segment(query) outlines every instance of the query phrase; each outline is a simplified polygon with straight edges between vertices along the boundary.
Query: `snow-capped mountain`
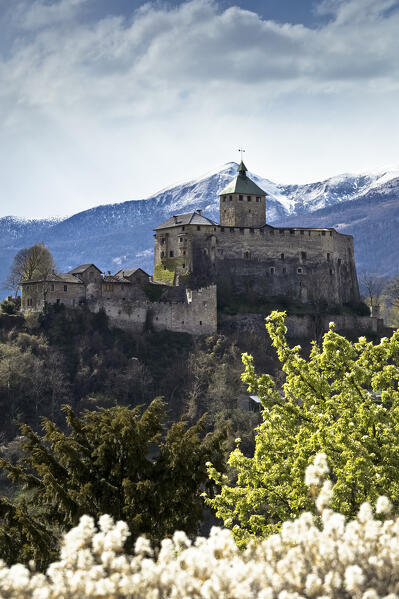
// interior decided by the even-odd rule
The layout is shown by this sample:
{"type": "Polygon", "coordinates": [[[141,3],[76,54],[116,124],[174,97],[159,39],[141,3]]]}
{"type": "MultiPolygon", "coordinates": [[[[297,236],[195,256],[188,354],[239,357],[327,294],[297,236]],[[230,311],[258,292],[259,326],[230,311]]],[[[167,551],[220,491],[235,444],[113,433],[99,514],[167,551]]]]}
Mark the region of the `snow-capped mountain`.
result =
{"type": "MultiPolygon", "coordinates": [[[[21,248],[42,240],[50,248],[61,272],[82,263],[93,262],[105,271],[136,265],[152,272],[153,227],[174,214],[198,209],[215,221],[219,220],[219,193],[236,174],[238,165],[231,162],[197,179],[168,187],[146,199],[103,205],[76,214],[62,220],[26,220],[9,217],[0,218],[0,281],[5,279],[14,255],[21,248]]],[[[267,194],[267,221],[271,224],[285,225],[332,226],[343,232],[354,234],[358,268],[396,274],[397,270],[396,234],[399,218],[399,167],[367,173],[342,175],[319,182],[303,185],[281,185],[251,172],[247,173],[267,194]]]]}

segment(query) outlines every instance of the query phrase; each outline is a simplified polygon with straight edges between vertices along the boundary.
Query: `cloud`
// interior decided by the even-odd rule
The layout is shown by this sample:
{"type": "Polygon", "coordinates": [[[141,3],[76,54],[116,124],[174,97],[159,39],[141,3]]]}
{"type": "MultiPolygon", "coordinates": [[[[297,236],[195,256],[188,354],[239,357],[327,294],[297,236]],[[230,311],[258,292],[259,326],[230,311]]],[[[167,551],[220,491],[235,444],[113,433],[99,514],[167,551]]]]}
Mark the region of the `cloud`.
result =
{"type": "Polygon", "coordinates": [[[0,59],[0,124],[3,142],[0,152],[0,177],[13,198],[28,192],[17,174],[21,165],[31,172],[24,177],[31,189],[39,189],[48,203],[55,194],[69,204],[62,212],[75,210],[78,202],[93,204],[106,200],[113,188],[124,194],[134,185],[134,197],[182,178],[189,160],[187,146],[195,160],[222,139],[255,137],[260,128],[271,131],[275,123],[284,128],[294,107],[309,128],[316,127],[316,113],[322,106],[327,112],[319,117],[323,127],[326,118],[340,118],[329,107],[345,98],[349,107],[340,120],[350,120],[349,110],[371,97],[380,106],[388,99],[397,100],[399,75],[399,29],[398,0],[326,0],[319,4],[319,11],[331,17],[316,29],[263,19],[253,12],[235,6],[222,10],[213,0],[190,0],[178,6],[150,3],[128,16],[114,15],[99,19],[82,17],[95,0],[60,0],[51,2],[14,0],[12,14],[8,12],[7,35],[13,39],[0,59]],[[176,153],[172,171],[166,156],[168,151],[176,153]],[[128,170],[134,160],[137,170],[133,181],[128,170]],[[155,175],[149,165],[155,159],[158,165],[155,175]],[[104,173],[111,168],[107,179],[104,173]]]}

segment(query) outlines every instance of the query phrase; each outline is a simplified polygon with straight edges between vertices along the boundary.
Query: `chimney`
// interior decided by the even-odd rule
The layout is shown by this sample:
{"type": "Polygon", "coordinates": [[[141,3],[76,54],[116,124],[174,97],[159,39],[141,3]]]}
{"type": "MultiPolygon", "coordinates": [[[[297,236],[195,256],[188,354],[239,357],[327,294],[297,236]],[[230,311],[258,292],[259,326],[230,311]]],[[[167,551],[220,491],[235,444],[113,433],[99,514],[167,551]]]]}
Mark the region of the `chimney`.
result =
{"type": "Polygon", "coordinates": [[[197,212],[200,216],[202,213],[202,209],[197,209],[197,212]]]}
{"type": "Polygon", "coordinates": [[[174,222],[175,223],[177,223],[177,216],[175,215],[173,216],[174,222]]]}

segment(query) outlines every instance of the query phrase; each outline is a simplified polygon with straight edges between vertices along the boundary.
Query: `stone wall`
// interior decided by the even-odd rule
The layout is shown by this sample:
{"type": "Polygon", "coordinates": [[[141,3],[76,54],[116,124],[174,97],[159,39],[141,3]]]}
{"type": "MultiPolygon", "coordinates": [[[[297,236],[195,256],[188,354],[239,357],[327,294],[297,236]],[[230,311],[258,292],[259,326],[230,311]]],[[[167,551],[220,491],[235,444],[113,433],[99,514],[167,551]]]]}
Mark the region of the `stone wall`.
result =
{"type": "Polygon", "coordinates": [[[287,229],[268,226],[260,228],[241,227],[201,226],[187,226],[172,227],[157,234],[155,241],[155,264],[168,269],[174,269],[177,276],[192,273],[192,285],[203,285],[207,282],[217,282],[220,293],[228,295],[234,294],[257,298],[279,296],[287,296],[305,303],[310,301],[324,300],[330,304],[341,304],[360,301],[354,257],[352,236],[339,234],[333,229],[287,229]]]}
{"type": "Polygon", "coordinates": [[[152,302],[148,299],[126,300],[119,298],[98,298],[88,302],[89,309],[96,311],[104,309],[111,322],[116,326],[137,333],[141,333],[148,329],[158,331],[167,330],[177,332],[188,333],[194,335],[209,335],[217,332],[217,313],[216,288],[214,285],[196,290],[185,290],[181,289],[179,295],[184,294],[182,300],[166,299],[156,302],[152,302]]]}
{"type": "MultiPolygon", "coordinates": [[[[385,326],[383,320],[378,318],[373,317],[350,315],[337,315],[327,314],[322,316],[316,317],[312,315],[296,316],[287,316],[285,322],[287,329],[287,337],[293,339],[318,339],[324,332],[328,331],[330,322],[335,322],[335,332],[345,335],[356,337],[364,335],[377,337],[388,336],[392,333],[392,329],[385,326]]],[[[221,315],[219,321],[220,329],[241,335],[248,333],[261,336],[265,334],[265,317],[260,314],[239,314],[234,316],[226,315],[221,315]]]]}
{"type": "Polygon", "coordinates": [[[29,284],[25,283],[21,288],[21,311],[32,310],[39,311],[43,309],[45,303],[53,304],[60,303],[64,304],[69,307],[74,307],[84,300],[86,295],[85,285],[79,282],[70,282],[58,281],[48,282],[33,282],[29,284]]]}

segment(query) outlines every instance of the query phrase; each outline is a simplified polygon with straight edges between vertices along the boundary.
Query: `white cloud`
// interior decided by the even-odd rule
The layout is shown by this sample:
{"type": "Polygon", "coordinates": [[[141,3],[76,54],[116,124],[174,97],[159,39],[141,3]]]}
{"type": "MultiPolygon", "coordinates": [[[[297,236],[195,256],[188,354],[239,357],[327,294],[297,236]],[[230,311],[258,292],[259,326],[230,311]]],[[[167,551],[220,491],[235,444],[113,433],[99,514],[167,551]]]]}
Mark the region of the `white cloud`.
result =
{"type": "MultiPolygon", "coordinates": [[[[222,12],[212,0],[193,0],[174,8],[149,3],[128,19],[114,16],[91,22],[79,18],[88,0],[60,0],[56,2],[15,2],[13,44],[0,62],[0,125],[5,144],[0,152],[0,176],[15,200],[29,190],[48,203],[55,192],[63,203],[69,198],[69,207],[62,207],[61,213],[105,201],[114,201],[147,194],[184,176],[186,166],[199,160],[204,169],[213,166],[205,158],[218,162],[231,159],[223,146],[246,141],[270,163],[271,153],[263,149],[259,131],[278,132],[292,145],[290,135],[309,130],[308,143],[316,143],[325,119],[351,124],[350,111],[357,106],[359,114],[368,119],[374,105],[378,111],[398,101],[399,49],[397,0],[327,0],[318,9],[331,15],[329,22],[317,29],[262,20],[257,14],[233,6],[222,12]],[[25,181],[14,182],[21,160],[26,171],[25,181]],[[290,134],[287,127],[294,106],[298,116],[290,134]],[[165,155],[169,147],[174,157],[172,165],[165,155]],[[109,197],[113,189],[124,197],[109,197]],[[132,180],[132,162],[137,169],[132,180]]],[[[298,176],[294,165],[287,165],[293,176],[298,176]]],[[[273,140],[278,154],[282,140],[273,140]]],[[[314,148],[315,165],[321,152],[314,148]]],[[[309,163],[305,177],[311,176],[309,163]]]]}

